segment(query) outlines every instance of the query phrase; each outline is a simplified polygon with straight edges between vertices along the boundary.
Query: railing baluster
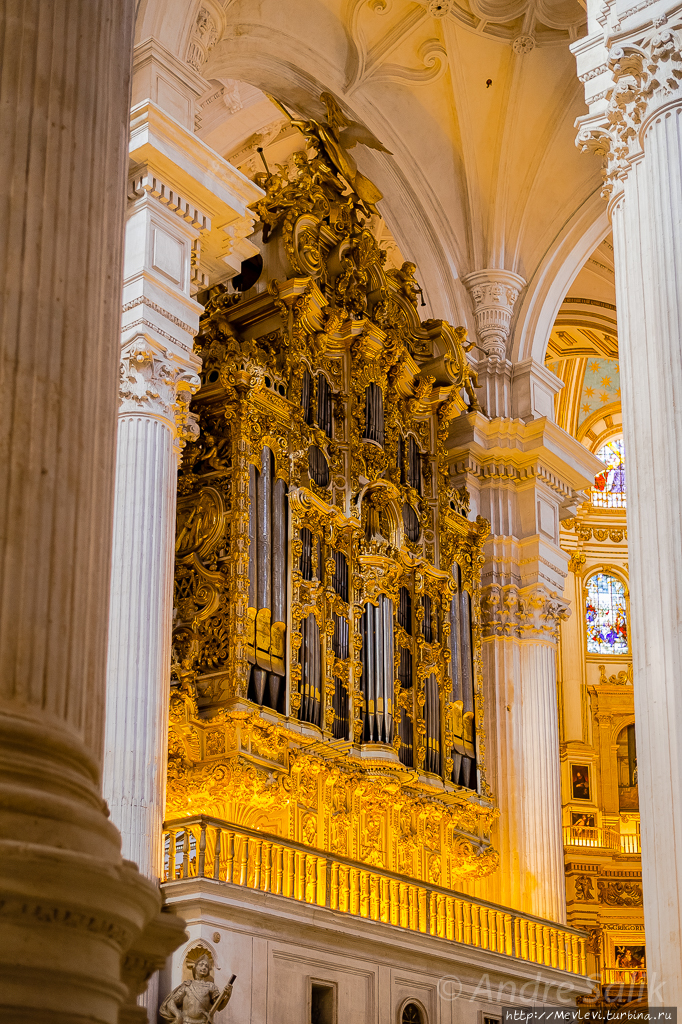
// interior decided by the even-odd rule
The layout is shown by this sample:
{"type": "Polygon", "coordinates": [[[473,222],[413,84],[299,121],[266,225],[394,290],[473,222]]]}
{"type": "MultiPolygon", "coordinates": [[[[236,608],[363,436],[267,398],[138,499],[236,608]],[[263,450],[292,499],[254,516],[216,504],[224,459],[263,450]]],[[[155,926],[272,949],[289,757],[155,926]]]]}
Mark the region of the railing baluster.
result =
{"type": "Polygon", "coordinates": [[[182,872],[181,878],[185,879],[189,877],[189,863],[190,841],[190,835],[189,828],[184,829],[183,849],[182,872]]]}
{"type": "Polygon", "coordinates": [[[454,905],[455,901],[450,897],[445,897],[445,906],[446,922],[445,927],[447,940],[453,941],[455,937],[454,918],[454,905]]]}
{"type": "Polygon", "coordinates": [[[370,910],[369,883],[369,873],[366,871],[360,871],[360,915],[366,919],[369,915],[370,910]]]}
{"type": "Polygon", "coordinates": [[[305,895],[305,883],[306,879],[305,872],[305,854],[297,851],[295,855],[295,898],[299,901],[304,901],[305,895]]]}
{"type": "Polygon", "coordinates": [[[243,836],[240,849],[240,870],[239,885],[246,886],[248,882],[248,872],[249,842],[247,836],[243,836]]]}
{"type": "Polygon", "coordinates": [[[514,955],[514,948],[512,936],[512,918],[511,913],[506,913],[504,916],[504,944],[502,947],[509,957],[514,955]]]}
{"type": "Polygon", "coordinates": [[[213,878],[219,881],[221,866],[220,862],[221,854],[221,842],[222,830],[218,827],[216,830],[216,835],[214,851],[214,857],[213,878]]]}
{"type": "Polygon", "coordinates": [[[534,922],[528,922],[529,941],[528,946],[528,957],[531,962],[538,962],[536,954],[536,926],[534,922]]]}
{"type": "Polygon", "coordinates": [[[271,892],[272,872],[271,857],[272,843],[268,841],[263,841],[263,854],[261,872],[261,889],[265,892],[271,892]]]}
{"type": "Polygon", "coordinates": [[[322,907],[326,906],[327,880],[327,871],[326,869],[327,863],[325,858],[320,857],[315,859],[317,860],[317,886],[316,899],[317,905],[322,907]]]}
{"type": "Polygon", "coordinates": [[[472,926],[472,937],[473,945],[477,947],[481,947],[481,925],[480,921],[481,909],[479,905],[473,903],[472,908],[472,919],[473,917],[472,926]]]}
{"type": "Polygon", "coordinates": [[[205,876],[206,841],[207,839],[206,833],[207,827],[205,822],[201,822],[201,826],[198,857],[197,872],[197,876],[203,878],[205,876]]]}
{"type": "Polygon", "coordinates": [[[390,882],[388,878],[380,876],[378,880],[380,899],[380,906],[379,917],[382,922],[386,923],[390,923],[390,882]]]}
{"type": "Polygon", "coordinates": [[[524,919],[521,920],[521,958],[525,960],[530,960],[529,928],[529,923],[524,919]]]}
{"type": "Polygon", "coordinates": [[[331,882],[330,905],[333,910],[342,909],[340,905],[340,881],[339,877],[340,871],[340,865],[336,862],[331,862],[331,882]]]}
{"type": "Polygon", "coordinates": [[[400,926],[407,929],[410,927],[409,904],[409,888],[406,882],[399,883],[400,899],[400,926]]]}
{"type": "Polygon", "coordinates": [[[314,904],[317,900],[317,857],[311,854],[305,854],[304,859],[305,883],[305,902],[314,904]]]}
{"type": "Polygon", "coordinates": [[[585,976],[587,972],[586,963],[586,941],[583,937],[578,940],[579,948],[579,952],[580,974],[585,976]]]}
{"type": "Polygon", "coordinates": [[[469,945],[473,945],[472,909],[472,905],[467,901],[463,903],[464,913],[464,942],[469,945]]]}
{"type": "Polygon", "coordinates": [[[389,883],[390,920],[390,923],[395,926],[400,926],[400,909],[401,905],[400,896],[400,884],[396,879],[391,879],[389,883]]]}
{"type": "Polygon", "coordinates": [[[234,868],[235,846],[235,833],[229,830],[227,838],[227,853],[226,874],[225,878],[226,882],[232,883],[234,879],[234,868]]]}
{"type": "Polygon", "coordinates": [[[177,833],[174,829],[170,831],[169,854],[167,879],[173,882],[176,878],[177,871],[176,864],[176,851],[177,833]]]}
{"type": "Polygon", "coordinates": [[[418,890],[418,896],[419,930],[424,933],[428,933],[428,906],[426,890],[420,887],[418,890]]]}
{"type": "Polygon", "coordinates": [[[370,916],[372,920],[379,920],[380,914],[379,877],[373,873],[370,876],[370,916]]]}
{"type": "Polygon", "coordinates": [[[464,905],[463,901],[459,899],[455,899],[455,940],[460,943],[464,943],[464,920],[463,911],[464,905]]]}

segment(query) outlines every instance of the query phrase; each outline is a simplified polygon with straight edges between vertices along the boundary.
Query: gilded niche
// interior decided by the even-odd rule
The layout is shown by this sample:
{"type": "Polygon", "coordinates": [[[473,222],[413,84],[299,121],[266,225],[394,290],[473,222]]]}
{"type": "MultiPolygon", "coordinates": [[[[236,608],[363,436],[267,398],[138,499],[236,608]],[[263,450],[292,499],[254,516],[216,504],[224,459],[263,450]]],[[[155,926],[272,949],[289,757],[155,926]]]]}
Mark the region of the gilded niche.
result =
{"type": "Polygon", "coordinates": [[[495,812],[485,774],[481,655],[480,576],[487,521],[469,521],[468,493],[450,486],[444,448],[451,419],[477,404],[465,330],[439,320],[419,321],[421,293],[413,263],[391,270],[370,226],[380,194],[347,153],[351,140],[369,143],[327,95],[327,122],[292,119],[309,144],[294,156],[292,172],[260,176],[265,195],[255,205],[261,254],[242,268],[240,292],[221,285],[200,296],[205,308],[196,347],[203,360],[202,386],[192,405],[202,432],[184,451],[179,481],[167,816],[209,814],[368,864],[445,885],[494,870],[497,858],[489,837],[495,812]]]}

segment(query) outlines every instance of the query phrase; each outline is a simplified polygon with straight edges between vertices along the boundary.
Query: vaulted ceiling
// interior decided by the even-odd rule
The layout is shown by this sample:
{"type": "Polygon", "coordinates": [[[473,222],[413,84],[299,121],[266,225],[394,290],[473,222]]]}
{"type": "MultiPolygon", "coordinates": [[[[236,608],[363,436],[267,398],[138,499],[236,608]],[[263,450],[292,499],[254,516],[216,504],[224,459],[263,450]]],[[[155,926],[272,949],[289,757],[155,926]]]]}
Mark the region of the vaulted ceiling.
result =
{"type": "Polygon", "coordinates": [[[293,147],[284,118],[264,94],[273,94],[295,113],[323,117],[320,92],[328,90],[391,151],[390,155],[361,147],[354,150],[359,166],[385,193],[379,208],[401,254],[417,263],[431,314],[473,326],[472,307],[460,278],[477,269],[501,268],[519,273],[529,284],[518,305],[514,356],[542,358],[557,312],[574,276],[608,231],[604,206],[598,196],[600,179],[598,162],[577,152],[574,121],[585,109],[569,42],[585,32],[585,12],[577,0],[223,0],[140,0],[137,41],[153,36],[203,77],[207,86],[200,100],[200,136],[222,155],[243,166],[253,155],[253,137],[259,134],[268,159],[283,160],[293,147]]]}

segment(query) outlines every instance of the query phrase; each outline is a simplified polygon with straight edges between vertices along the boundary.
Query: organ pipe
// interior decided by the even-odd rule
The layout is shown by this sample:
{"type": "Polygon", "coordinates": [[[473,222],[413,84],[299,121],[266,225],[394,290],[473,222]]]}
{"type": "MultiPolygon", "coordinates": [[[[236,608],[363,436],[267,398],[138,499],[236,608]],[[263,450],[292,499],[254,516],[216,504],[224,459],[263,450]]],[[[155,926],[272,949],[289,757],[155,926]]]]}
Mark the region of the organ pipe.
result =
{"type": "Polygon", "coordinates": [[[300,569],[303,579],[307,581],[312,581],[313,577],[312,566],[312,533],[308,528],[303,527],[300,532],[300,537],[302,548],[300,559],[300,569]]]}
{"type": "Polygon", "coordinates": [[[301,622],[303,642],[300,650],[302,699],[299,714],[301,720],[319,726],[321,705],[320,699],[321,683],[321,659],[319,627],[315,616],[312,612],[301,622]]]}
{"type": "Polygon", "coordinates": [[[364,609],[362,623],[362,686],[365,699],[364,720],[364,741],[391,744],[393,736],[393,691],[394,687],[393,672],[394,645],[393,640],[393,605],[391,600],[384,595],[380,595],[378,606],[368,603],[364,609]]]}
{"type": "Polygon", "coordinates": [[[425,771],[435,774],[440,774],[440,704],[437,680],[435,674],[430,674],[427,678],[425,686],[425,707],[426,745],[425,771]]]}
{"type": "MultiPolygon", "coordinates": [[[[407,766],[413,767],[413,721],[409,711],[405,707],[401,707],[398,727],[401,744],[399,750],[400,761],[407,766]]],[[[413,675],[413,660],[412,649],[400,646],[398,674],[401,691],[410,695],[410,701],[412,701],[413,675]]],[[[399,591],[399,595],[397,615],[398,625],[412,638],[412,604],[410,592],[407,587],[402,586],[399,591]]]]}
{"type": "Polygon", "coordinates": [[[317,421],[318,425],[326,434],[330,439],[332,435],[332,398],[331,391],[328,380],[323,373],[319,373],[317,377],[317,421]]]}
{"type": "Polygon", "coordinates": [[[286,524],[287,508],[286,485],[283,480],[273,481],[274,457],[269,447],[263,447],[260,471],[252,464],[249,468],[249,603],[247,619],[247,643],[248,659],[253,666],[251,673],[251,690],[254,700],[260,705],[266,704],[266,683],[267,687],[267,705],[278,708],[282,681],[285,673],[287,529],[286,524]]]}
{"type": "Polygon", "coordinates": [[[384,422],[383,393],[380,387],[374,383],[370,383],[365,390],[365,439],[373,441],[383,447],[384,443],[384,422]]]}

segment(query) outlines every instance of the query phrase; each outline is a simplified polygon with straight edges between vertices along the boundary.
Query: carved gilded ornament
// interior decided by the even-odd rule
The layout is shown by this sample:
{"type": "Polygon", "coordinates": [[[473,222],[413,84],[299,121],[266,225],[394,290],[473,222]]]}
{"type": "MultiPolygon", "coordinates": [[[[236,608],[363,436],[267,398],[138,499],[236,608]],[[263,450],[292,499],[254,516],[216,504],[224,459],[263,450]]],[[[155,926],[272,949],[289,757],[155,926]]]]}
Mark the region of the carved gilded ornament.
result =
{"type": "Polygon", "coordinates": [[[367,863],[449,886],[460,876],[481,877],[497,866],[490,833],[495,814],[486,778],[481,651],[480,578],[487,521],[469,522],[469,494],[450,487],[444,446],[450,419],[477,404],[465,330],[436,320],[419,323],[419,291],[413,263],[387,274],[384,254],[367,226],[373,186],[348,164],[341,179],[343,128],[338,110],[328,103],[329,121],[297,125],[315,146],[296,155],[291,180],[269,174],[255,211],[263,225],[265,281],[243,299],[219,287],[203,297],[205,312],[195,346],[203,361],[202,387],[193,406],[202,431],[185,449],[179,483],[176,583],[167,816],[209,814],[367,863]],[[363,614],[388,599],[393,603],[393,705],[414,727],[414,764],[401,764],[399,730],[370,750],[363,737],[368,706],[363,671],[363,614]],[[254,482],[268,466],[286,491],[286,612],[282,623],[271,621],[270,608],[253,607],[254,482]],[[458,579],[471,598],[473,712],[452,699],[449,614],[458,579]],[[426,772],[428,682],[440,715],[441,773],[426,772]],[[253,680],[259,667],[271,679],[276,666],[284,685],[269,706],[256,699],[253,680]],[[319,688],[312,697],[305,675],[306,636],[319,636],[319,688]],[[476,769],[479,792],[452,782],[454,759],[466,750],[476,769]],[[413,596],[415,634],[410,637],[396,617],[401,587],[413,596]],[[414,656],[413,689],[400,689],[400,650],[408,645],[414,656]],[[347,652],[335,654],[338,621],[347,623],[347,652]],[[340,556],[347,568],[347,591],[334,582],[340,556]],[[338,699],[347,703],[347,723],[338,734],[338,699]],[[305,718],[312,698],[319,701],[319,719],[305,718]],[[406,509],[413,510],[413,534],[407,537],[406,509]],[[268,275],[272,253],[280,276],[268,275]],[[439,383],[427,367],[438,362],[439,383]],[[431,623],[424,624],[424,607],[430,607],[431,623]]]}

